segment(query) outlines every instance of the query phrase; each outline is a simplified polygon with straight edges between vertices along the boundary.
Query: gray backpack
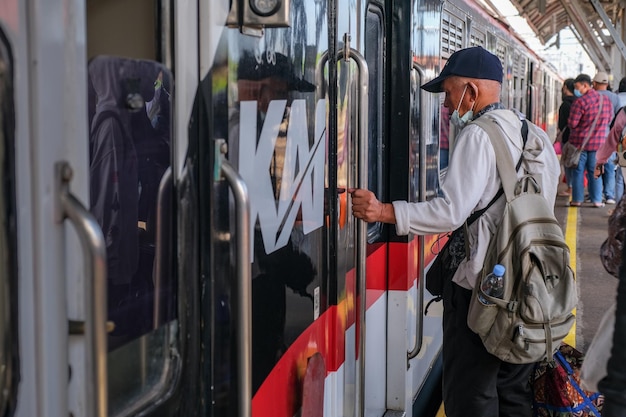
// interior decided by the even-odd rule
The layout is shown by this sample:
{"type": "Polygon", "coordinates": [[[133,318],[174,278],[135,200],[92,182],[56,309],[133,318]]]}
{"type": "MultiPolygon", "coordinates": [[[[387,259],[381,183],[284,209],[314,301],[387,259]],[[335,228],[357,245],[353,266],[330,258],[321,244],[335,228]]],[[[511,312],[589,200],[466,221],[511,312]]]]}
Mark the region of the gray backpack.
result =
{"type": "MultiPolygon", "coordinates": [[[[537,362],[545,358],[551,360],[560,343],[567,335],[575,319],[572,310],[576,307],[578,299],[574,273],[569,265],[570,254],[561,229],[548,202],[541,194],[541,187],[533,176],[526,174],[518,179],[511,154],[505,142],[503,131],[495,122],[486,117],[473,121],[487,132],[495,150],[498,173],[502,181],[506,202],[502,219],[492,236],[481,276],[474,288],[468,314],[468,326],[480,336],[488,352],[508,363],[521,364],[537,362]],[[491,272],[495,263],[505,266],[504,283],[504,294],[501,299],[488,296],[481,288],[482,278],[491,272]],[[487,303],[480,301],[479,294],[486,299],[487,303]]],[[[531,135],[541,134],[538,127],[530,123],[522,121],[531,135]]]]}

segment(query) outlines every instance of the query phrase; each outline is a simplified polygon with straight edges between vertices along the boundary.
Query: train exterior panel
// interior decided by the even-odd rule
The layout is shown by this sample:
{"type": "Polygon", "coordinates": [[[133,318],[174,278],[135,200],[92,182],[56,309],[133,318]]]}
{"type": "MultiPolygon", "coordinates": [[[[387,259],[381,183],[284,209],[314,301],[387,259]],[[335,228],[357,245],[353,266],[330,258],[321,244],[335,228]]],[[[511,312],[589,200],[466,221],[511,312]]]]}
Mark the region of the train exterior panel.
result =
{"type": "Polygon", "coordinates": [[[369,188],[383,201],[425,202],[440,195],[446,167],[440,163],[440,145],[447,134],[453,154],[454,130],[449,128],[441,96],[426,93],[418,87],[437,75],[453,51],[478,44],[499,55],[505,69],[502,101],[545,128],[554,137],[561,79],[505,27],[471,1],[332,0],[234,1],[10,0],[0,2],[0,170],[2,191],[0,233],[0,305],[0,413],[15,417],[106,416],[334,416],[435,415],[439,402],[442,303],[426,304],[434,298],[424,289],[424,275],[446,236],[396,236],[394,226],[357,222],[351,214],[350,188],[369,188]]]}

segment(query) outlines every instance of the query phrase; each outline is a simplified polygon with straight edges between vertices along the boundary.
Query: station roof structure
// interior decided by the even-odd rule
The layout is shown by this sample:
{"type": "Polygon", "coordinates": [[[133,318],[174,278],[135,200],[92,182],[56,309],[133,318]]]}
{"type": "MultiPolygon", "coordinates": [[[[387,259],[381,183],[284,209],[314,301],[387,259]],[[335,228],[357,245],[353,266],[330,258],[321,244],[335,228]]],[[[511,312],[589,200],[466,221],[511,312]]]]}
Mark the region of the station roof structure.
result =
{"type": "MultiPolygon", "coordinates": [[[[521,17],[525,18],[538,39],[545,44],[557,34],[555,42],[559,42],[559,32],[563,29],[569,27],[589,56],[598,68],[610,69],[613,61],[611,54],[611,49],[616,47],[626,61],[626,49],[622,37],[622,30],[617,30],[623,20],[624,0],[509,0],[517,9],[521,17]]],[[[497,14],[497,7],[493,6],[492,0],[482,0],[497,14]]],[[[498,16],[501,20],[505,16],[498,16]]]]}

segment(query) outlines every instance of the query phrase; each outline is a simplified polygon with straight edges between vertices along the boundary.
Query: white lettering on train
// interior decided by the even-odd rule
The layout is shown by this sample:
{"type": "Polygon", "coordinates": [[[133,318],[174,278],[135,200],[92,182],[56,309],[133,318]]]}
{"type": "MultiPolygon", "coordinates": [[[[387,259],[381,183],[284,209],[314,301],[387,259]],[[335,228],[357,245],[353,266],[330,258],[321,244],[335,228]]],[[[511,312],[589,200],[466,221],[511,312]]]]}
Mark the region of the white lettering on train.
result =
{"type": "MultiPolygon", "coordinates": [[[[266,253],[271,253],[286,245],[297,220],[301,222],[303,233],[307,234],[322,226],[324,219],[324,179],[326,144],[326,104],[324,99],[318,101],[315,113],[315,133],[313,146],[309,146],[309,136],[305,100],[296,100],[292,102],[288,118],[284,158],[277,199],[272,186],[271,168],[275,150],[287,104],[286,100],[275,100],[270,102],[257,143],[257,101],[246,101],[240,103],[239,171],[247,185],[250,197],[251,213],[251,231],[258,220],[266,253]]],[[[251,236],[251,250],[254,255],[254,237],[251,236]]]]}

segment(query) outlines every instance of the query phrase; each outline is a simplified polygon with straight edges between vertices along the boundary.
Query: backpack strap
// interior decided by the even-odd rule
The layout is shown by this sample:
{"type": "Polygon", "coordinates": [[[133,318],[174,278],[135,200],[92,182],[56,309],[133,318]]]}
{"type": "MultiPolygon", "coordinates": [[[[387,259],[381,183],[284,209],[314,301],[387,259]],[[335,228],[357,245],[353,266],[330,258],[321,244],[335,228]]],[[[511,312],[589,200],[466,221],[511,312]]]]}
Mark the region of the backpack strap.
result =
{"type": "Polygon", "coordinates": [[[528,132],[528,124],[526,120],[522,120],[521,134],[523,142],[521,155],[517,165],[514,166],[511,154],[504,140],[505,136],[504,131],[500,125],[495,119],[487,117],[478,119],[473,122],[477,124],[487,133],[496,154],[496,162],[498,173],[502,182],[502,189],[509,202],[515,195],[515,190],[518,179],[516,172],[520,169],[523,159],[523,153],[526,145],[528,132]]]}
{"type": "MultiPolygon", "coordinates": [[[[500,188],[496,194],[486,207],[478,211],[473,213],[466,221],[468,226],[470,225],[478,218],[490,208],[500,197],[504,193],[504,189],[500,188]]],[[[523,141],[522,149],[524,150],[527,142],[528,134],[528,125],[526,120],[522,120],[522,124],[521,133],[523,141]]],[[[516,173],[520,169],[523,159],[523,151],[516,166],[516,173]]],[[[480,124],[482,128],[482,124],[480,124]]]]}
{"type": "MultiPolygon", "coordinates": [[[[468,227],[487,211],[505,192],[505,188],[501,187],[492,199],[487,205],[487,206],[475,212],[467,219],[463,225],[465,236],[469,235],[468,227]]],[[[515,181],[513,184],[514,187],[518,177],[515,174],[521,166],[523,159],[523,151],[527,143],[528,127],[526,120],[522,120],[521,134],[523,142],[522,149],[522,153],[513,173],[515,181]]],[[[479,119],[474,121],[486,131],[493,143],[492,135],[501,136],[500,132],[496,126],[496,121],[489,122],[479,119]]],[[[465,241],[466,257],[469,258],[470,252],[469,243],[467,239],[465,241]]],[[[498,140],[496,141],[502,144],[512,164],[512,159],[508,150],[504,144],[503,140],[498,140]]],[[[513,198],[513,194],[509,194],[511,199],[513,198]]],[[[496,161],[498,156],[496,152],[496,161]]]]}

